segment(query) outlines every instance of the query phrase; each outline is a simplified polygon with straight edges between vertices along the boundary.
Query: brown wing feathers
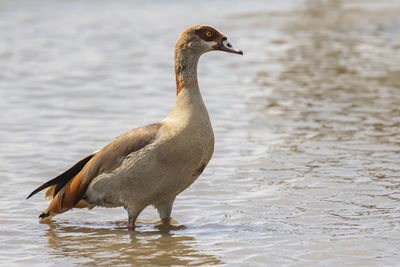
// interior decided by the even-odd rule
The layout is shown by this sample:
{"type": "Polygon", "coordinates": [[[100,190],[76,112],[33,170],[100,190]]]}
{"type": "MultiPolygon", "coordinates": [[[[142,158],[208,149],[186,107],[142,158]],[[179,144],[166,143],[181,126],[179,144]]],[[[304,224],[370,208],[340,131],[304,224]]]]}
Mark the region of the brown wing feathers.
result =
{"type": "Polygon", "coordinates": [[[42,213],[39,217],[44,218],[50,215],[55,215],[63,212],[68,210],[72,208],[80,201],[81,197],[86,189],[86,185],[82,185],[81,183],[82,171],[74,177],[65,184],[61,189],[58,194],[56,194],[46,211],[42,213]]]}
{"type": "Polygon", "coordinates": [[[86,164],[94,155],[95,154],[91,154],[78,162],[72,167],[66,171],[55,178],[45,183],[33,191],[27,198],[28,199],[32,196],[46,188],[53,186],[55,186],[53,196],[54,198],[56,195],[64,185],[79,173],[86,164]]]}
{"type": "Polygon", "coordinates": [[[44,218],[51,215],[55,215],[63,212],[75,207],[94,207],[82,199],[88,185],[96,176],[103,172],[110,172],[117,168],[125,157],[132,152],[139,150],[153,142],[161,125],[162,124],[153,124],[134,129],[122,135],[106,146],[100,151],[86,157],[81,160],[68,170],[55,178],[47,182],[39,187],[30,194],[27,199],[42,190],[47,188],[46,199],[53,198],[48,208],[38,218],[44,218]]]}

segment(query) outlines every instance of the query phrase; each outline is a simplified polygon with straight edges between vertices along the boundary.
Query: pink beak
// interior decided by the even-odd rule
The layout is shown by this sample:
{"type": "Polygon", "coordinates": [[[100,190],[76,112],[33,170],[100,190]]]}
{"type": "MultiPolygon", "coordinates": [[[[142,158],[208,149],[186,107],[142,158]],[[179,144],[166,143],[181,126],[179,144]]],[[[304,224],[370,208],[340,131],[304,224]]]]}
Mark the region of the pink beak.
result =
{"type": "Polygon", "coordinates": [[[222,40],[221,44],[218,48],[219,50],[231,53],[235,53],[238,54],[243,55],[243,52],[240,50],[235,48],[228,42],[226,37],[225,36],[222,40]]]}

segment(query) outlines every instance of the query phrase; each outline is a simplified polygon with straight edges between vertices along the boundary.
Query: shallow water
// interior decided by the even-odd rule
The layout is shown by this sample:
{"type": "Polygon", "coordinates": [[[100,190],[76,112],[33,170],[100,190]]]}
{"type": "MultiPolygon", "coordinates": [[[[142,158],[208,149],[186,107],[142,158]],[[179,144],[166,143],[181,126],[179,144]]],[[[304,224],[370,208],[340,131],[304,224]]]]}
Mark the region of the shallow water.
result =
{"type": "Polygon", "coordinates": [[[400,161],[400,4],[395,0],[375,1],[281,1],[277,3],[226,1],[198,3],[194,1],[144,4],[134,1],[0,1],[0,163],[0,264],[5,265],[42,265],[185,265],[352,266],[396,266],[400,259],[400,161]],[[200,86],[213,123],[216,139],[215,155],[198,181],[177,198],[172,212],[177,224],[170,228],[158,227],[156,211],[149,206],[139,218],[137,232],[126,231],[126,212],[122,209],[74,210],[58,216],[48,223],[38,223],[37,216],[47,206],[40,194],[26,202],[27,193],[72,165],[75,161],[101,147],[127,129],[161,120],[173,106],[175,94],[172,47],[179,33],[186,27],[197,23],[215,24],[228,36],[232,44],[244,50],[244,57],[216,52],[202,56],[199,67],[200,86]]]}

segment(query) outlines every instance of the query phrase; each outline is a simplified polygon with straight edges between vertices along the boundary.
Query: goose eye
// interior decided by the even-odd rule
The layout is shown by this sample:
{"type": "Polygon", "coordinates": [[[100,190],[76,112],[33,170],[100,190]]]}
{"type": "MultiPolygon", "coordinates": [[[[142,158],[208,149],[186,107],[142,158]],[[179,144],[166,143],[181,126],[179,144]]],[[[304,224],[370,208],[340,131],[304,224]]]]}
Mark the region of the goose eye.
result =
{"type": "Polygon", "coordinates": [[[212,35],[211,32],[206,32],[206,36],[209,37],[213,36],[212,35]]]}

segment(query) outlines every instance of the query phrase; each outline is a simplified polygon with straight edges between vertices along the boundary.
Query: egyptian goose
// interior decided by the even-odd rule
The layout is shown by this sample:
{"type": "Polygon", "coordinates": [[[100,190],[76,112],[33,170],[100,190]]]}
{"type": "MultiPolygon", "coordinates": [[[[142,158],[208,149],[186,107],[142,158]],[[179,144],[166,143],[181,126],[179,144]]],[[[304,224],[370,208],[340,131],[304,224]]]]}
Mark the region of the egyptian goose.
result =
{"type": "Polygon", "coordinates": [[[46,200],[53,199],[48,207],[39,217],[41,219],[61,213],[74,208],[91,208],[96,206],[111,207],[123,206],[128,212],[128,229],[134,230],[137,217],[145,207],[152,205],[156,208],[163,223],[170,224],[170,216],[175,197],[193,183],[203,171],[212,156],[214,148],[214,136],[208,113],[204,103],[199,89],[197,77],[197,68],[199,57],[206,52],[216,50],[239,54],[243,54],[241,50],[236,49],[227,41],[227,37],[213,27],[204,25],[195,25],[185,30],[178,39],[175,46],[175,69],[177,89],[176,103],[167,117],[161,122],[132,129],[118,137],[100,150],[82,159],[69,169],[55,178],[45,183],[32,192],[27,198],[46,188],[46,200]]]}

